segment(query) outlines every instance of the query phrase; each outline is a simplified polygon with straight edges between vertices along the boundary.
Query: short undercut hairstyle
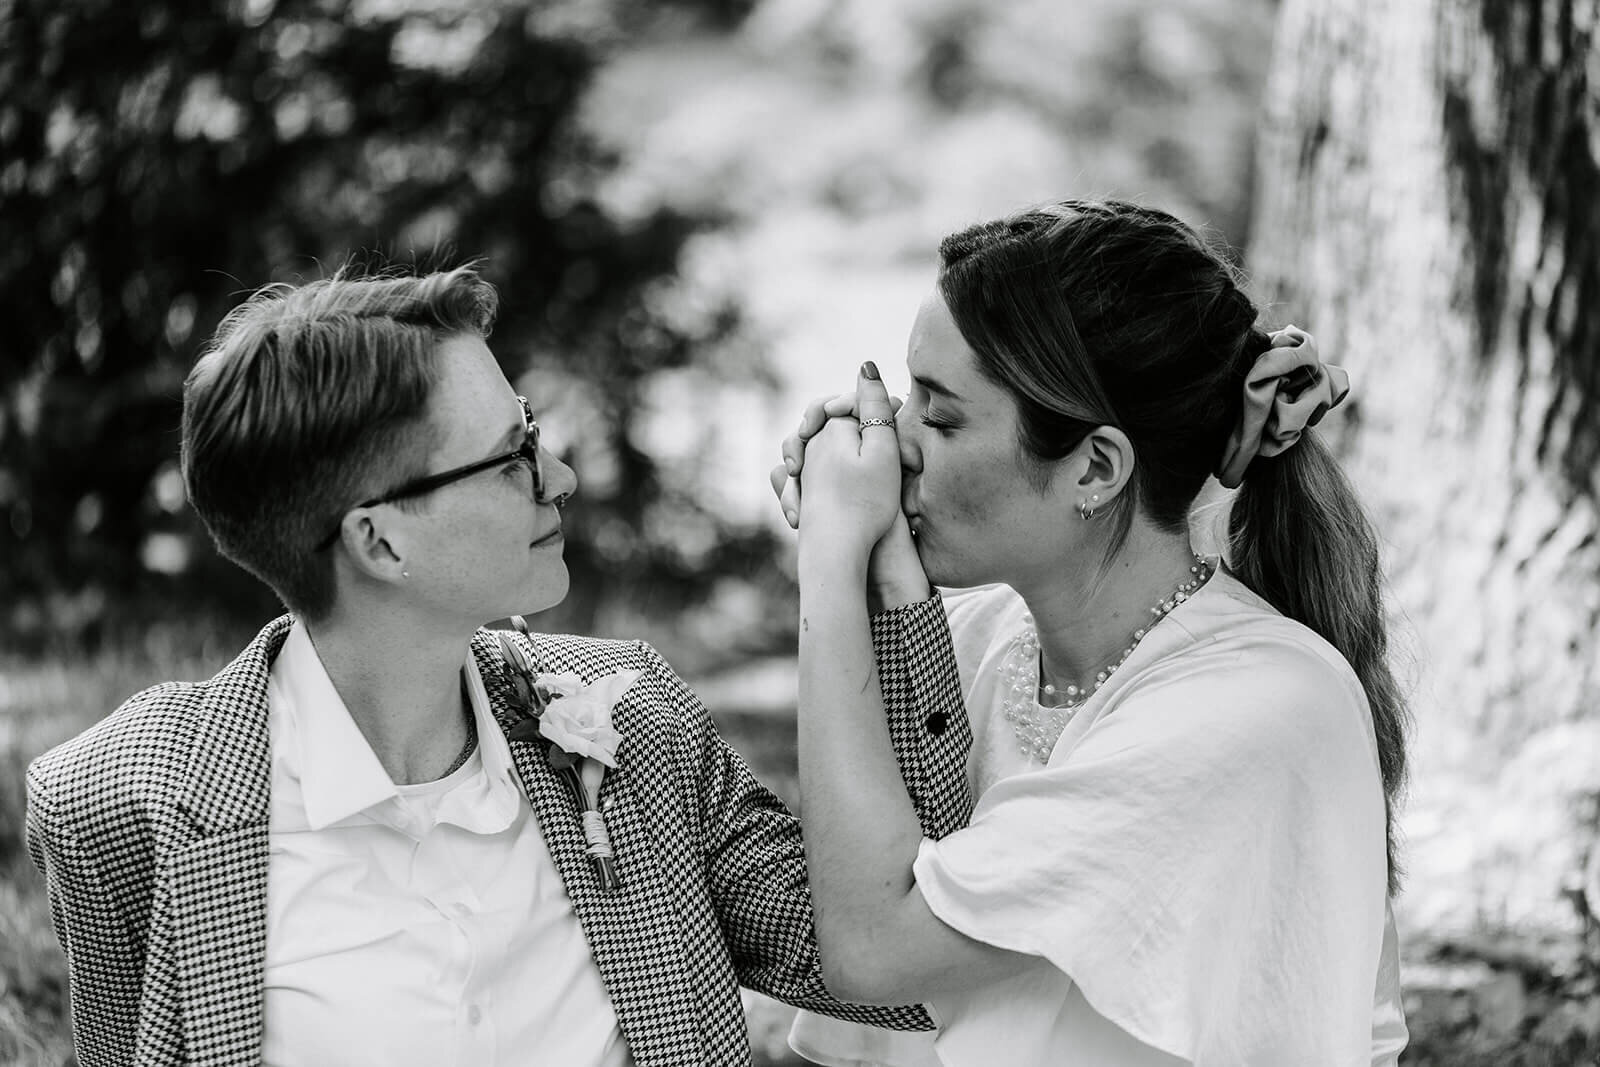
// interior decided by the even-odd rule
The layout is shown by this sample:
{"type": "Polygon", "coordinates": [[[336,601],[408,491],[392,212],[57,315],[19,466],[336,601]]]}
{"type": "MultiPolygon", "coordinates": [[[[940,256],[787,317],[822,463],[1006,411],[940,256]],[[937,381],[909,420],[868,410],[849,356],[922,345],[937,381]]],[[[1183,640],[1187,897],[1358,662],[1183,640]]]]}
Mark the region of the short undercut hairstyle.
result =
{"type": "Polygon", "coordinates": [[[269,585],[289,609],[311,620],[327,616],[334,603],[332,552],[316,548],[355,503],[422,472],[434,445],[424,416],[438,372],[435,353],[442,340],[462,334],[488,338],[498,309],[497,291],[469,265],[425,275],[339,271],[335,276],[298,286],[279,284],[262,288],[225,317],[185,381],[182,423],[182,469],[188,496],[221,553],[269,585]]]}

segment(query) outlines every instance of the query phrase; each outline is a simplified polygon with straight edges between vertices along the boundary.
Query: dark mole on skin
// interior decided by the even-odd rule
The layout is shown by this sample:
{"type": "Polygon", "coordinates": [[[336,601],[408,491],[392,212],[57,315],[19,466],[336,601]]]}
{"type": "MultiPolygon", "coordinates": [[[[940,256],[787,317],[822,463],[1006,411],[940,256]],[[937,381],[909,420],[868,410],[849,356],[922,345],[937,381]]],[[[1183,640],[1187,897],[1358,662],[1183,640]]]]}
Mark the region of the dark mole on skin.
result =
{"type": "Polygon", "coordinates": [[[808,632],[809,628],[808,621],[802,616],[801,624],[801,628],[802,632],[808,632]]]}

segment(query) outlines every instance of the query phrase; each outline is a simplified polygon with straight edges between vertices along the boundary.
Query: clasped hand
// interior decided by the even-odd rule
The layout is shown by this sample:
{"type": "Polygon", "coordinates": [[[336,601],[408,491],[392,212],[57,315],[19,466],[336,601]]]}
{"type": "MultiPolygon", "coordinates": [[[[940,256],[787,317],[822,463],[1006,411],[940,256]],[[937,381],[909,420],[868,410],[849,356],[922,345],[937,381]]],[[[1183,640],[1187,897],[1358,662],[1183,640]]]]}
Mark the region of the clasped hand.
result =
{"type": "Polygon", "coordinates": [[[869,376],[864,365],[855,391],[813,402],[807,407],[797,431],[783,441],[784,462],[773,469],[769,478],[788,522],[801,531],[801,542],[827,540],[826,551],[860,559],[860,553],[869,550],[869,602],[874,611],[920,600],[930,593],[913,538],[900,506],[901,469],[897,434],[893,425],[861,425],[861,420],[892,420],[902,402],[888,394],[873,366],[869,376]],[[800,522],[802,495],[805,501],[805,525],[800,522]]]}
{"type": "Polygon", "coordinates": [[[784,462],[771,471],[772,484],[790,524],[801,531],[802,540],[823,535],[841,549],[868,552],[900,517],[900,463],[898,443],[892,420],[897,409],[874,368],[864,364],[855,391],[810,404],[797,431],[783,442],[784,462]],[[806,522],[800,525],[800,500],[804,497],[806,522]]]}

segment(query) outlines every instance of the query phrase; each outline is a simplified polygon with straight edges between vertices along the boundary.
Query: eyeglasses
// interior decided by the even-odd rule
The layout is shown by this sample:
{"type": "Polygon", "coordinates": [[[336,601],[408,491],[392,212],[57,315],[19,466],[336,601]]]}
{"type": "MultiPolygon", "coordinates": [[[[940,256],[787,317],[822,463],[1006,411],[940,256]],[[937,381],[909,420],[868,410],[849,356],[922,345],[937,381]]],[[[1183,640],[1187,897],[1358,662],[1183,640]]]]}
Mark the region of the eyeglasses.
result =
{"type": "MultiPolygon", "coordinates": [[[[526,397],[517,396],[523,412],[526,435],[521,444],[513,450],[443,472],[413,479],[379,496],[361,502],[354,507],[366,508],[426,494],[489,469],[520,458],[528,462],[532,475],[534,496],[536,500],[544,500],[544,481],[540,459],[539,427],[533,416],[530,403],[526,397]]],[[[316,547],[317,552],[328,548],[338,539],[340,527],[336,526],[316,547]]]]}

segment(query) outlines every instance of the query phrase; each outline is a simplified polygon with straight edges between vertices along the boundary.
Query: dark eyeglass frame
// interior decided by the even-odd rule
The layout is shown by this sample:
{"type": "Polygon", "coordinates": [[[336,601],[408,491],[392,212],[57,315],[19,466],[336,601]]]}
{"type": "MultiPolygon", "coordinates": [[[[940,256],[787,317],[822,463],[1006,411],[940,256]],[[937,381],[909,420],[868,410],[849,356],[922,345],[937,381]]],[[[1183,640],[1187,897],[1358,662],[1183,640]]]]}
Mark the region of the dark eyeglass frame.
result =
{"type": "MultiPolygon", "coordinates": [[[[518,396],[525,420],[526,436],[519,446],[513,450],[445,471],[412,479],[381,495],[361,502],[346,510],[373,507],[411,497],[420,496],[518,458],[527,460],[532,473],[535,500],[543,500],[544,481],[540,457],[540,430],[527,397],[518,396]]],[[[338,538],[341,526],[337,525],[316,547],[317,552],[330,547],[338,538]]]]}

